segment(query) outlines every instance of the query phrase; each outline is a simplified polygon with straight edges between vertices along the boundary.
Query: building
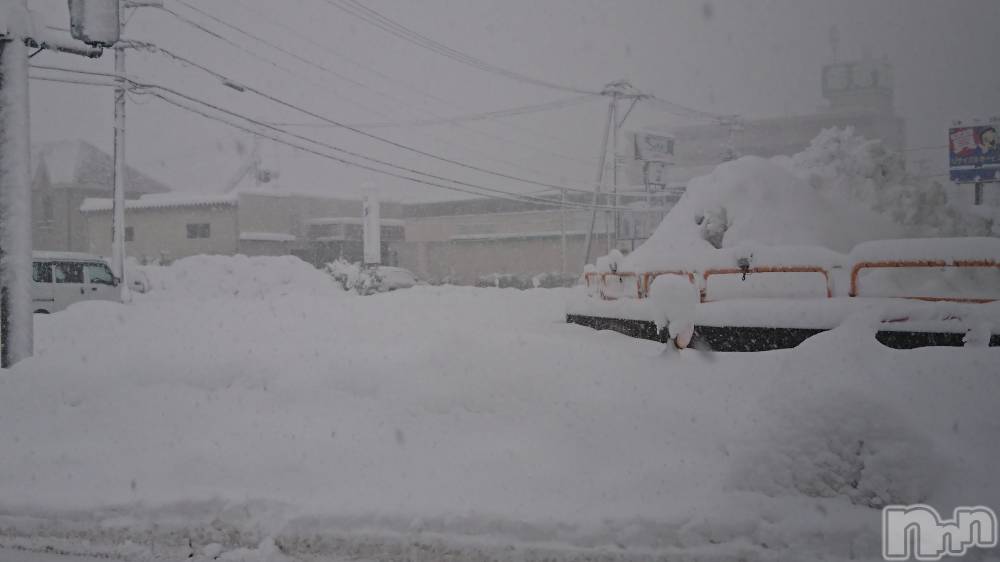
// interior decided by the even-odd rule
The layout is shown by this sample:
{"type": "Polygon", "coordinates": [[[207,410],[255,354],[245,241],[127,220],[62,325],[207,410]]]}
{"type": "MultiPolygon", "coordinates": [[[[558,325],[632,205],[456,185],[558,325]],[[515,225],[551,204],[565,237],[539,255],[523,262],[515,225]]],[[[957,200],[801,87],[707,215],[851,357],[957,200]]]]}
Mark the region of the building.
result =
{"type": "MultiPolygon", "coordinates": [[[[579,274],[583,268],[586,240],[592,217],[591,211],[585,208],[561,208],[541,203],[480,198],[454,201],[404,205],[403,214],[406,226],[406,239],[399,247],[399,263],[428,281],[447,281],[460,284],[473,284],[481,277],[495,274],[532,275],[564,272],[579,274]]],[[[676,198],[659,199],[658,207],[648,210],[646,196],[629,193],[619,197],[623,210],[618,237],[619,247],[629,250],[642,241],[661,220],[665,210],[676,202],[676,198]]],[[[614,229],[614,218],[600,210],[595,223],[590,259],[608,253],[608,233],[614,229]]],[[[569,203],[591,203],[591,194],[574,193],[566,196],[569,203]]],[[[602,198],[598,204],[610,204],[609,198],[602,198]]]]}
{"type": "Polygon", "coordinates": [[[893,78],[891,65],[885,60],[866,60],[828,64],[822,68],[821,90],[829,105],[812,114],[782,117],[738,120],[668,129],[675,142],[675,165],[668,170],[669,184],[682,188],[689,179],[709,172],[720,163],[744,155],[767,157],[799,153],[824,129],[834,127],[853,127],[858,134],[870,139],[880,139],[891,150],[903,149],[905,131],[904,120],[893,112],[893,78]]]}
{"type": "MultiPolygon", "coordinates": [[[[59,141],[38,146],[33,150],[32,207],[33,242],[35,250],[70,251],[87,251],[89,240],[85,220],[78,210],[85,199],[96,197],[111,197],[113,190],[113,160],[111,156],[86,141],[59,141]]],[[[165,193],[170,190],[167,186],[129,167],[126,174],[127,197],[138,197],[145,194],[165,193]]]]}
{"type": "MultiPolygon", "coordinates": [[[[295,255],[317,265],[342,257],[352,261],[360,260],[362,255],[361,202],[357,200],[270,191],[242,191],[223,195],[162,194],[148,195],[126,202],[125,253],[143,263],[155,262],[164,263],[196,254],[295,255]]],[[[100,255],[111,255],[112,200],[104,198],[85,199],[79,209],[85,220],[88,243],[86,251],[100,255]]],[[[398,217],[402,207],[392,202],[382,204],[382,229],[383,255],[388,259],[396,253],[394,246],[404,239],[403,223],[398,217]]]]}

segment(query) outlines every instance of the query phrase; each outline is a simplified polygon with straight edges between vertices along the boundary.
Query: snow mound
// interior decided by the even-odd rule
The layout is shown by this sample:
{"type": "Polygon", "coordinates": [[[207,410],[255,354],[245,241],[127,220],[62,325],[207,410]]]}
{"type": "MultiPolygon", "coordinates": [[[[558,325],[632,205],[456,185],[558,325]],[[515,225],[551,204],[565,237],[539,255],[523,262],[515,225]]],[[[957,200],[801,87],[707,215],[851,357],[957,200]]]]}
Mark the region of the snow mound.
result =
{"type": "Polygon", "coordinates": [[[743,463],[736,462],[733,476],[738,488],[761,492],[771,496],[800,494],[809,497],[844,497],[857,505],[878,508],[893,504],[911,504],[925,501],[933,487],[933,479],[941,463],[935,456],[927,438],[910,428],[889,408],[856,392],[845,391],[835,395],[813,396],[790,407],[779,404],[769,405],[777,411],[773,427],[767,428],[766,449],[748,455],[743,463]]]}
{"type": "Polygon", "coordinates": [[[291,294],[316,296],[342,294],[329,276],[298,258],[293,256],[270,257],[266,256],[251,257],[243,256],[198,255],[181,259],[168,266],[148,266],[140,269],[148,276],[151,289],[158,297],[187,298],[200,298],[233,297],[262,299],[291,294]]]}
{"type": "Polygon", "coordinates": [[[880,239],[988,235],[991,227],[989,220],[969,214],[950,204],[943,186],[908,175],[901,156],[886,149],[880,140],[866,140],[849,129],[825,129],[802,153],[768,159],[747,156],[721,165],[707,175],[693,179],[679,202],[674,206],[648,241],[624,260],[623,271],[646,271],[694,261],[715,249],[753,245],[774,246],[819,246],[845,254],[861,242],[880,239]]]}

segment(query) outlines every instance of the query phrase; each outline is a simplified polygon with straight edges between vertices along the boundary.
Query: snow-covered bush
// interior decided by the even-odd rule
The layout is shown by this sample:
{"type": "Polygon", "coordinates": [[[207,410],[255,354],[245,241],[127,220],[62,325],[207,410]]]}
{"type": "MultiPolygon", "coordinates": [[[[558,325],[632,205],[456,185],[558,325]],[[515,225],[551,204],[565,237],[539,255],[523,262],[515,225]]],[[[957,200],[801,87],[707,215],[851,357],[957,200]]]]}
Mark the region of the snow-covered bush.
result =
{"type": "Polygon", "coordinates": [[[786,161],[793,171],[808,181],[810,186],[828,196],[853,200],[889,218],[895,223],[911,229],[911,235],[918,236],[988,235],[990,227],[987,220],[963,212],[950,204],[944,187],[939,183],[912,176],[906,171],[904,159],[900,153],[891,151],[879,140],[868,140],[856,134],[852,127],[824,129],[811,143],[809,147],[786,161]]]}
{"type": "Polygon", "coordinates": [[[325,269],[345,291],[353,290],[362,295],[370,295],[379,292],[381,280],[376,270],[369,268],[362,267],[360,263],[351,263],[339,258],[334,262],[328,263],[325,269]]]}

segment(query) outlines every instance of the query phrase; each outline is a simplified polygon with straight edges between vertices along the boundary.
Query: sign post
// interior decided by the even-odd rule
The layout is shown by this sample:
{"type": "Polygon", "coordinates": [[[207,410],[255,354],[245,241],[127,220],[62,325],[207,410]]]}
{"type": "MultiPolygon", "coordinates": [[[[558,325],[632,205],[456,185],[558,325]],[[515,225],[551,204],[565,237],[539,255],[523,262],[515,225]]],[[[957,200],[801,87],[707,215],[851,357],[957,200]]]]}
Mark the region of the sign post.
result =
{"type": "Polygon", "coordinates": [[[974,184],[974,205],[983,205],[984,184],[1000,182],[1000,130],[1000,118],[993,118],[987,123],[964,125],[957,121],[949,131],[949,151],[950,179],[957,184],[974,184]]]}
{"type": "Polygon", "coordinates": [[[363,203],[363,243],[364,265],[374,267],[381,264],[381,239],[380,208],[378,196],[374,191],[370,191],[364,196],[363,203]]]}

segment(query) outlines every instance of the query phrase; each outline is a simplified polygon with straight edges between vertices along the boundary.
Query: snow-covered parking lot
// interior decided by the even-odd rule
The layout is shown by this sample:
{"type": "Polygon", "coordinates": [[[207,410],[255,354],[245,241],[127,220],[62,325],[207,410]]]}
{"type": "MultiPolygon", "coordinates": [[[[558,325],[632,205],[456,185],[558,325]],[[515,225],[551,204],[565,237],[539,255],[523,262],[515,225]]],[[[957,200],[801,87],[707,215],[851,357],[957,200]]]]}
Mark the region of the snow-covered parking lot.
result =
{"type": "Polygon", "coordinates": [[[1000,350],[979,348],[889,350],[875,342],[863,320],[813,338],[795,350],[752,354],[718,354],[664,349],[662,345],[563,323],[565,302],[574,290],[511,290],[427,286],[364,298],[341,290],[324,274],[292,258],[196,258],[185,259],[153,277],[154,290],[128,305],[89,301],[37,321],[37,354],[0,378],[0,546],[164,560],[310,560],[333,559],[422,560],[879,559],[879,507],[885,503],[927,501],[945,513],[958,504],[1000,506],[996,469],[1000,460],[1000,350]]]}

